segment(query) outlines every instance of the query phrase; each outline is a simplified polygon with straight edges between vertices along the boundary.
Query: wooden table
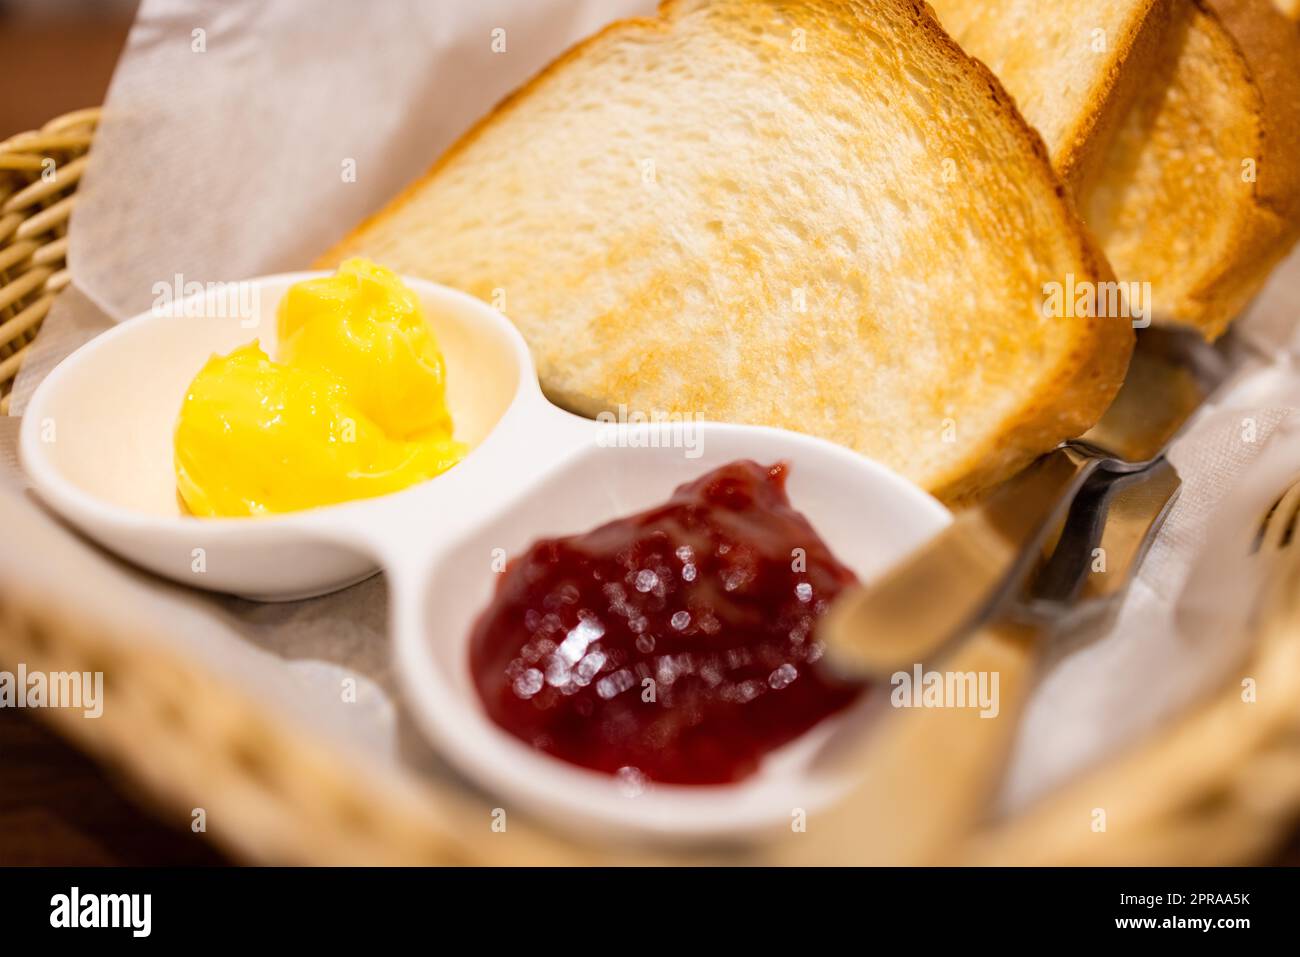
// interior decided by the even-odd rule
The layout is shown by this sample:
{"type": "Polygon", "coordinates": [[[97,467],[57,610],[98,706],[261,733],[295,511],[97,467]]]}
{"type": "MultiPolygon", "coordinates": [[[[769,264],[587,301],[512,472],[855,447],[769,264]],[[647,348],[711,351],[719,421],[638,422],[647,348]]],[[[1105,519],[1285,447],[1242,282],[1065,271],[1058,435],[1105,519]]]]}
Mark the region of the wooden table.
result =
{"type": "Polygon", "coordinates": [[[27,865],[210,865],[228,862],[201,837],[189,832],[189,818],[167,822],[133,804],[123,789],[88,758],[62,740],[29,712],[0,708],[0,866],[27,865]]]}

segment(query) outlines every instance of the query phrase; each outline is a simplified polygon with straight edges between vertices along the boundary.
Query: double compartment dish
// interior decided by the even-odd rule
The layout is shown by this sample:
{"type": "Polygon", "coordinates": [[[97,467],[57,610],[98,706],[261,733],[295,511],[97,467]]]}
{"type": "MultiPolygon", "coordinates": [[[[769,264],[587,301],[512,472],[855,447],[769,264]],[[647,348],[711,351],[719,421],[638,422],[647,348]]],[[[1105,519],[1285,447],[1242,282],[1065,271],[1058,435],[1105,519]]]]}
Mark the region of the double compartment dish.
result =
{"type": "Polygon", "coordinates": [[[20,445],[23,464],[41,499],[96,542],[141,567],[184,585],[266,601],[294,600],[331,592],[381,571],[388,577],[395,662],[409,710],[432,744],[474,781],[567,829],[685,837],[732,835],[791,821],[792,808],[815,809],[833,798],[845,775],[828,759],[836,739],[874,695],[769,756],[758,774],[739,784],[707,787],[655,785],[633,794],[619,780],[536,752],[489,721],[472,685],[467,658],[471,625],[492,596],[502,557],[518,555],[539,538],[577,533],[665,501],[676,486],[735,459],[790,462],[789,495],[840,560],[867,581],[947,524],[951,516],[936,501],[888,469],[840,446],[787,430],[704,422],[629,425],[591,421],[560,410],[543,397],[524,339],[506,318],[474,297],[423,280],[402,277],[419,296],[446,359],[448,403],[459,439],[471,448],[464,461],[442,475],[391,495],[270,517],[202,520],[185,514],[176,494],[171,436],[187,384],[212,353],[226,353],[256,337],[275,355],[275,307],[290,285],[324,273],[294,273],[248,280],[248,313],[226,309],[228,296],[217,287],[165,311],[142,314],[104,333],[64,360],[37,389],[23,417],[20,445]]]}

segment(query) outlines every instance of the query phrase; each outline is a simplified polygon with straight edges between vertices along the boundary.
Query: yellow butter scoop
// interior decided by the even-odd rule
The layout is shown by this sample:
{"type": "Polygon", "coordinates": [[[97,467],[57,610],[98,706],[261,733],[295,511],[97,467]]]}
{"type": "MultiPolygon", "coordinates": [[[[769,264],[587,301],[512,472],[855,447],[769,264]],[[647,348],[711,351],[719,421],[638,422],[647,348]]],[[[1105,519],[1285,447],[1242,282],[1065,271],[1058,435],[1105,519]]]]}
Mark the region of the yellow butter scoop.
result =
{"type": "Polygon", "coordinates": [[[363,259],[345,261],[333,276],[301,282],[289,288],[277,311],[279,354],[273,361],[254,341],[225,356],[213,356],[192,380],[182,404],[174,439],[178,494],[190,512],[199,516],[244,516],[286,512],[389,493],[442,473],[462,459],[466,448],[452,438],[452,421],[446,405],[444,364],[435,336],[425,320],[418,297],[393,273],[363,259]]]}

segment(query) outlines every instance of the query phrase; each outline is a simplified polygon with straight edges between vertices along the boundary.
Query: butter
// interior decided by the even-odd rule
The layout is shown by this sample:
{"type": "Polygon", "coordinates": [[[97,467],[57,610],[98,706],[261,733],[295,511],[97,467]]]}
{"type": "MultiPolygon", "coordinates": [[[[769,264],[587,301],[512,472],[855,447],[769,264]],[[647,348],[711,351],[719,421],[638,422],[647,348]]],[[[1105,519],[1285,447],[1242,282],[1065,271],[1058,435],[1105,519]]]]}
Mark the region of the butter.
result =
{"type": "Polygon", "coordinates": [[[464,458],[465,447],[453,439],[453,425],[445,400],[445,365],[435,337],[424,318],[418,297],[390,271],[358,258],[345,261],[334,276],[300,282],[289,289],[278,308],[279,357],[269,358],[256,341],[208,361],[189,385],[177,422],[174,445],[178,494],[189,511],[196,516],[248,516],[288,512],[394,492],[442,473],[464,458]]]}

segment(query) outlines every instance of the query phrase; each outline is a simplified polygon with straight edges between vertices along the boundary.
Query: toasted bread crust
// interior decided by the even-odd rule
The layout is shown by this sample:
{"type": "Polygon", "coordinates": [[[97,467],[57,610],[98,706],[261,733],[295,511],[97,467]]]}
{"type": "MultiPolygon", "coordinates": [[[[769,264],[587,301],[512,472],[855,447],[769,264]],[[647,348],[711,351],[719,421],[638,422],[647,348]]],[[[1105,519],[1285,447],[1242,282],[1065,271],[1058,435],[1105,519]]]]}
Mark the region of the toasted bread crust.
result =
{"type": "MultiPolygon", "coordinates": [[[[1234,119],[1242,128],[1222,162],[1234,169],[1249,160],[1255,161],[1256,178],[1222,194],[1224,199],[1216,213],[1216,220],[1231,227],[1214,252],[1179,262],[1177,281],[1157,293],[1157,320],[1193,326],[1210,339],[1219,337],[1250,301],[1300,234],[1300,177],[1295,158],[1300,147],[1300,38],[1295,27],[1263,0],[1187,0],[1181,12],[1183,35],[1200,34],[1218,56],[1210,67],[1180,55],[1167,83],[1186,101],[1211,88],[1231,96],[1240,104],[1234,119]]],[[[1178,202],[1183,190],[1197,189],[1198,180],[1181,157],[1209,135],[1192,127],[1184,134],[1192,143],[1178,154],[1164,157],[1166,201],[1174,209],[1204,207],[1204,200],[1190,195],[1185,205],[1178,202]]],[[[1138,258],[1128,264],[1128,272],[1141,273],[1165,268],[1166,250],[1141,248],[1138,258]]]]}
{"type": "MultiPolygon", "coordinates": [[[[958,505],[974,500],[984,492],[1020,471],[1035,458],[1065,440],[1082,434],[1100,419],[1122,384],[1134,346],[1134,332],[1128,319],[1094,318],[1072,320],[1086,324],[1086,333],[1078,338],[1079,346],[1059,363],[1050,378],[1061,390],[1059,395],[1045,394],[1035,395],[1018,416],[1004,423],[999,440],[977,457],[969,459],[928,485],[930,492],[943,501],[958,505]]],[[[1022,117],[1013,99],[992,71],[982,62],[970,56],[943,30],[928,3],[915,3],[922,11],[927,30],[956,56],[966,60],[988,88],[994,107],[1007,116],[1047,177],[1057,181],[1056,194],[1075,224],[1079,252],[1094,283],[1115,281],[1115,275],[1102,250],[1080,221],[1070,191],[1057,175],[1042,136],[1022,117]]]]}
{"type": "Polygon", "coordinates": [[[1300,223],[1300,24],[1285,16],[1264,0],[1209,0],[1209,12],[1219,20],[1243,56],[1262,100],[1263,142],[1256,193],[1259,202],[1293,223],[1300,223]]]}
{"type": "Polygon", "coordinates": [[[1135,100],[1146,76],[1162,50],[1162,43],[1170,24],[1174,0],[1149,0],[1136,18],[1133,30],[1119,37],[1114,54],[1086,109],[1070,127],[1070,134],[1053,159],[1057,169],[1077,197],[1084,190],[1103,158],[1116,129],[1135,100]]]}
{"type": "MultiPolygon", "coordinates": [[[[964,500],[1007,477],[1061,441],[1086,431],[1102,414],[1121,384],[1134,339],[1128,320],[1096,318],[1063,320],[1079,324],[1073,335],[1074,346],[1065,354],[1048,357],[1051,367],[979,447],[968,447],[962,456],[949,459],[943,468],[919,477],[923,484],[940,497],[950,501],[964,500]]],[[[911,22],[919,43],[929,44],[986,90],[990,109],[1000,115],[1024,150],[1015,162],[1024,164],[1024,173],[1047,184],[1059,207],[1059,215],[1081,269],[1079,281],[1104,282],[1114,278],[1104,256],[1080,224],[1067,189],[1053,170],[1042,139],[1020,115],[1009,96],[989,70],[969,57],[942,30],[926,4],[915,0],[892,0],[911,22]]],[[[656,18],[638,18],[614,23],[570,49],[483,118],[422,175],[395,198],[317,260],[317,266],[330,267],[349,254],[364,250],[366,235],[383,227],[496,123],[504,119],[548,78],[584,56],[595,47],[641,31],[671,31],[679,14],[707,4],[710,0],[665,0],[656,18]]],[[[832,7],[863,19],[869,6],[858,0],[822,0],[809,6],[832,7]]],[[[607,381],[605,402],[612,406],[619,389],[618,381],[607,381]]]]}
{"type": "MultiPolygon", "coordinates": [[[[1089,75],[1075,82],[1092,82],[1097,91],[1061,135],[1059,115],[1040,117],[1057,131],[1052,156],[1124,280],[1152,282],[1158,321],[1193,325],[1213,339],[1242,309],[1296,239],[1291,226],[1300,213],[1300,83],[1300,45],[1297,28],[1264,0],[1162,0],[1130,11],[1134,29],[1120,37],[1100,85],[1089,75]],[[1230,167],[1249,158],[1257,163],[1258,180],[1238,184],[1230,167]],[[1191,236],[1204,237],[1201,244],[1185,249],[1191,236]]],[[[999,9],[1024,12],[1019,0],[936,0],[958,29],[971,33],[976,50],[1005,65],[1025,39],[1023,19],[1008,14],[1015,28],[1005,38],[984,24],[999,9]]],[[[1032,71],[1017,79],[1022,87],[1036,76],[1032,71]]],[[[1039,93],[1037,111],[1046,112],[1039,93]]]]}
{"type": "MultiPolygon", "coordinates": [[[[1026,8],[1033,0],[933,0],[941,21],[971,56],[987,61],[1003,81],[1031,124],[1046,132],[1049,155],[1056,170],[1078,196],[1100,161],[1114,131],[1136,98],[1146,74],[1157,63],[1175,0],[1115,0],[1116,12],[1099,13],[1094,35],[1081,36],[1077,22],[1054,40],[1051,81],[1043,78],[1039,19],[1026,23],[1026,8]],[[1085,72],[1076,75],[1068,60],[1086,40],[1091,50],[1085,72]],[[1070,114],[1060,119],[1065,108],[1070,114]]],[[[1075,11],[1077,0],[1037,5],[1039,18],[1066,18],[1075,11]]]]}
{"type": "Polygon", "coordinates": [[[1194,0],[1197,7],[1238,55],[1255,105],[1257,175],[1248,200],[1239,211],[1236,230],[1226,256],[1193,287],[1186,302],[1170,316],[1173,320],[1197,326],[1208,339],[1217,338],[1244,309],[1300,236],[1300,101],[1300,29],[1264,0],[1194,0]]]}
{"type": "Polygon", "coordinates": [[[439,173],[475,142],[488,127],[525,99],[551,75],[561,70],[568,64],[579,59],[590,49],[624,32],[646,29],[669,29],[668,13],[680,0],[661,0],[658,17],[632,17],[612,22],[590,36],[578,42],[545,66],[539,72],[517,89],[508,94],[478,120],[422,174],[407,185],[383,207],[364,219],[346,235],[313,261],[313,269],[331,269],[354,252],[359,238],[389,219],[439,173]]]}
{"type": "Polygon", "coordinates": [[[1137,19],[1133,31],[1120,37],[1116,53],[1086,110],[1072,126],[1070,136],[1054,159],[1057,170],[1068,183],[1076,197],[1083,195],[1102,162],[1119,126],[1137,98],[1163,48],[1163,42],[1171,24],[1175,0],[1151,0],[1137,19]]]}

